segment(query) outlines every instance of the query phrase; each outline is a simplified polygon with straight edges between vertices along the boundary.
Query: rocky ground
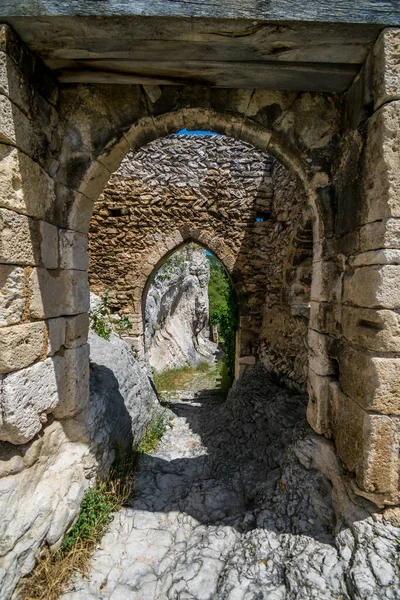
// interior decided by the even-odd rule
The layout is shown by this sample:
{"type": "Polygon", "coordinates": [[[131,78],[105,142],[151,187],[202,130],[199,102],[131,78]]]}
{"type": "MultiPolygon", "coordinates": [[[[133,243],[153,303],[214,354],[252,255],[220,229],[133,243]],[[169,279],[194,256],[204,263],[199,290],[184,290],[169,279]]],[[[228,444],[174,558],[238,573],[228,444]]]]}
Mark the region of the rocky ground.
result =
{"type": "Polygon", "coordinates": [[[313,434],[305,421],[306,398],[282,388],[259,366],[236,384],[225,402],[221,403],[215,391],[208,389],[177,392],[168,398],[174,425],[164,435],[157,451],[142,458],[137,475],[135,496],[131,507],[119,511],[94,557],[88,579],[76,578],[64,600],[255,600],[400,599],[400,528],[388,523],[388,513],[395,519],[395,510],[382,514],[366,501],[351,494],[351,482],[336,459],[332,443],[313,434]]]}

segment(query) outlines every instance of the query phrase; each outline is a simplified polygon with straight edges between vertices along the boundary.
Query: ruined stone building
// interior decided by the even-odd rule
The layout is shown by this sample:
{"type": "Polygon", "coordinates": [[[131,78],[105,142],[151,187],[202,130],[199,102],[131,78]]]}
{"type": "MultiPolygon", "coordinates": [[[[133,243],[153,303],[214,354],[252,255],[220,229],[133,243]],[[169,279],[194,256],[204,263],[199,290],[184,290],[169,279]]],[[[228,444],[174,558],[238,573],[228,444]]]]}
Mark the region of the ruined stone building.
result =
{"type": "Polygon", "coordinates": [[[90,425],[84,417],[89,397],[88,232],[92,259],[91,284],[96,292],[110,289],[112,304],[132,322],[132,344],[140,353],[143,342],[143,298],[149,277],[173,250],[192,240],[213,252],[226,268],[237,291],[241,311],[237,350],[237,376],[260,361],[295,389],[309,389],[308,420],[314,431],[332,440],[357,493],[381,507],[399,504],[400,390],[400,8],[397,0],[333,3],[329,1],[286,2],[284,9],[263,1],[203,3],[58,1],[22,2],[3,0],[0,7],[0,368],[0,513],[10,504],[22,477],[24,494],[30,497],[44,469],[55,468],[64,448],[65,479],[48,504],[32,504],[21,526],[17,508],[3,526],[0,556],[12,556],[18,565],[8,589],[33,566],[33,553],[43,540],[56,544],[75,515],[87,481],[109,462],[105,439],[102,455],[94,453],[90,425]],[[186,128],[222,134],[200,139],[172,135],[186,128]],[[35,525],[34,544],[29,533],[35,525]]]}

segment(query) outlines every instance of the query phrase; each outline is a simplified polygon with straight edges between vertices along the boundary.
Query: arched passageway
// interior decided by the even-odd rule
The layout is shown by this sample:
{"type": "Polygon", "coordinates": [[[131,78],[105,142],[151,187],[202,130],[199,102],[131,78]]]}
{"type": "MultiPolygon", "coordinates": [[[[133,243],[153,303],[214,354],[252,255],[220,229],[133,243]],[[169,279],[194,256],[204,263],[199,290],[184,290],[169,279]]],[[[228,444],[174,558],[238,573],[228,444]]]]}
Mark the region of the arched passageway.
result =
{"type": "MultiPolygon", "coordinates": [[[[304,390],[307,383],[307,354],[308,312],[294,309],[298,298],[291,288],[296,286],[296,274],[291,275],[292,281],[286,281],[288,271],[299,270],[299,252],[304,263],[304,248],[299,247],[306,221],[309,227],[311,215],[304,192],[298,179],[269,154],[230,137],[218,135],[196,136],[185,134],[159,139],[126,156],[95,205],[89,238],[91,262],[90,281],[93,291],[100,294],[108,290],[111,304],[131,320],[133,327],[130,336],[138,351],[143,356],[143,297],[149,278],[167,256],[183,243],[193,240],[211,250],[224,265],[231,277],[238,294],[241,308],[237,350],[237,377],[261,360],[290,384],[304,390]]],[[[308,258],[311,258],[312,232],[308,229],[308,258]]],[[[305,308],[309,310],[309,296],[303,299],[305,308]]],[[[311,276],[311,260],[307,263],[309,280],[311,276]]]]}

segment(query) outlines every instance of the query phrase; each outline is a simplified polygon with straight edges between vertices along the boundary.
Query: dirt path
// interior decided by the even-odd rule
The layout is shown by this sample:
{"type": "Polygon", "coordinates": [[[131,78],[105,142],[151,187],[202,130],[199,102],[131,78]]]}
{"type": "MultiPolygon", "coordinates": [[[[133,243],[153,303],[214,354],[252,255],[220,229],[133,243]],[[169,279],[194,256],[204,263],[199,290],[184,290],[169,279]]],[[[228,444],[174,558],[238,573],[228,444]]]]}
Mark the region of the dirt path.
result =
{"type": "Polygon", "coordinates": [[[367,504],[360,501],[352,509],[352,523],[348,524],[336,514],[332,502],[332,484],[315,469],[314,457],[325,451],[327,458],[334,456],[330,443],[312,434],[304,421],[305,398],[277,387],[265,372],[256,370],[253,375],[244,377],[225,403],[216,401],[216,392],[202,387],[205,383],[196,377],[191,386],[199,389],[168,394],[174,426],[165,433],[157,450],[141,459],[136,484],[137,489],[132,507],[120,510],[93,558],[89,581],[77,577],[71,591],[62,597],[69,600],[257,600],[392,599],[400,598],[399,554],[395,540],[400,537],[400,529],[387,525],[370,516],[367,504]]]}

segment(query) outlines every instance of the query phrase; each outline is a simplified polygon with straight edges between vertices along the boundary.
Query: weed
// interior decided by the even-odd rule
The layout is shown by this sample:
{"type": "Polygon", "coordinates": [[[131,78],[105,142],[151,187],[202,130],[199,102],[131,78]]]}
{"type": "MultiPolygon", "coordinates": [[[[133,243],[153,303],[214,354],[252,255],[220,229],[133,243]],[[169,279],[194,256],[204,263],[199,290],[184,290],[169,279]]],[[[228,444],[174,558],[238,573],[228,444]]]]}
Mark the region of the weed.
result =
{"type": "Polygon", "coordinates": [[[127,460],[117,463],[111,468],[107,478],[96,486],[88,489],[81,503],[81,511],[77,520],[69,532],[65,534],[59,550],[54,553],[46,545],[43,549],[33,572],[21,581],[18,591],[18,600],[56,600],[62,593],[68,589],[68,581],[75,572],[81,572],[84,576],[88,571],[91,555],[107,529],[112,519],[111,514],[123,506],[131,498],[135,465],[133,453],[127,460]]]}
{"type": "Polygon", "coordinates": [[[148,453],[157,448],[159,441],[167,429],[169,424],[166,413],[166,408],[162,411],[153,413],[150,422],[147,427],[144,437],[138,449],[138,453],[148,453]]]}
{"type": "Polygon", "coordinates": [[[96,334],[105,339],[109,341],[112,330],[112,326],[110,316],[109,307],[108,292],[106,292],[101,300],[101,302],[97,309],[92,312],[91,317],[91,327],[96,334]]]}
{"type": "Polygon", "coordinates": [[[92,312],[90,325],[92,330],[98,335],[104,339],[109,340],[113,329],[120,335],[127,333],[132,329],[132,325],[127,317],[120,317],[117,315],[111,315],[111,309],[109,301],[109,293],[105,292],[97,309],[92,312]]]}

